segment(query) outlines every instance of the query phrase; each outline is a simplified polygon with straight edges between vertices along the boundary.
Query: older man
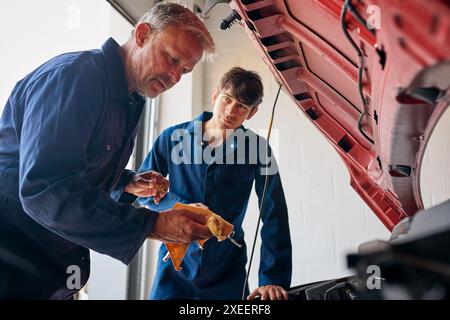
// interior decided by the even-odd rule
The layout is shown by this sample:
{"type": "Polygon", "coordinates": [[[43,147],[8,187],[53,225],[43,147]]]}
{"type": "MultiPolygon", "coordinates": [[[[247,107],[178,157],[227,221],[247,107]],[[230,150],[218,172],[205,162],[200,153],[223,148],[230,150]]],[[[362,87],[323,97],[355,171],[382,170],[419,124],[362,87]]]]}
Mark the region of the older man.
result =
{"type": "Polygon", "coordinates": [[[143,96],[154,97],[176,84],[184,73],[190,72],[203,55],[214,52],[213,40],[203,24],[191,11],[177,4],[160,3],[145,15],[136,26],[129,40],[121,47],[111,38],[98,50],[63,54],[48,61],[18,82],[8,100],[0,121],[0,298],[23,298],[68,299],[85,284],[89,275],[89,248],[108,255],[128,264],[147,237],[151,237],[159,240],[189,242],[210,237],[203,217],[181,210],[171,210],[158,213],[144,208],[136,209],[130,203],[138,196],[156,196],[156,202],[165,194],[160,190],[168,184],[162,176],[154,172],[136,173],[124,169],[131,154],[139,120],[144,104],[143,96]]]}

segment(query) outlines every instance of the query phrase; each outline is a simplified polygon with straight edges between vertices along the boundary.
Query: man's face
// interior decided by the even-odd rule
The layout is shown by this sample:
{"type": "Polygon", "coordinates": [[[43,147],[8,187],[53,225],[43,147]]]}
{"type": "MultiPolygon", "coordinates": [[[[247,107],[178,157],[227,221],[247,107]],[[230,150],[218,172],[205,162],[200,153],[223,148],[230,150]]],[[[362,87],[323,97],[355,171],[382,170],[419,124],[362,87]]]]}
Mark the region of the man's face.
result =
{"type": "Polygon", "coordinates": [[[133,53],[131,66],[132,70],[132,78],[135,84],[136,91],[145,96],[152,98],[169,89],[177,83],[183,74],[191,72],[195,65],[201,58],[203,50],[198,39],[190,33],[183,30],[176,26],[169,26],[158,32],[152,31],[147,24],[149,33],[148,39],[133,53]]]}
{"type": "Polygon", "coordinates": [[[216,88],[213,93],[212,99],[214,104],[214,108],[213,112],[214,116],[220,125],[225,129],[237,129],[242,125],[244,121],[251,118],[256,112],[258,107],[256,106],[248,106],[238,101],[233,95],[231,89],[223,89],[219,92],[216,88]]]}

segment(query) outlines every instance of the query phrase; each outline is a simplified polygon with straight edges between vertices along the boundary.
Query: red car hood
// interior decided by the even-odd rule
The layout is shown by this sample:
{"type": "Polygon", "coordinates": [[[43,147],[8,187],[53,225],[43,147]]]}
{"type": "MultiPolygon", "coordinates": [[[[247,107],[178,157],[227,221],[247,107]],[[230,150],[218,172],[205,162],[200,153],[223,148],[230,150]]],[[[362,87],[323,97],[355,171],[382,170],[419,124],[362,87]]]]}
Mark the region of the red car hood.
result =
{"type": "Polygon", "coordinates": [[[409,1],[379,0],[354,1],[349,4],[363,18],[357,21],[349,6],[341,21],[344,0],[223,0],[207,2],[226,2],[242,17],[240,21],[251,41],[284,90],[334,147],[350,172],[352,186],[390,231],[403,218],[414,214],[423,207],[420,190],[420,172],[424,151],[433,128],[449,103],[450,65],[450,7],[447,1],[413,0],[409,1]],[[344,33],[344,29],[348,30],[349,35],[363,55],[363,63],[359,58],[356,50],[344,33]],[[360,65],[364,66],[361,81],[357,80],[360,65]],[[378,28],[373,31],[366,27],[365,20],[378,28]],[[360,95],[361,90],[365,101],[365,105],[360,95]]]}

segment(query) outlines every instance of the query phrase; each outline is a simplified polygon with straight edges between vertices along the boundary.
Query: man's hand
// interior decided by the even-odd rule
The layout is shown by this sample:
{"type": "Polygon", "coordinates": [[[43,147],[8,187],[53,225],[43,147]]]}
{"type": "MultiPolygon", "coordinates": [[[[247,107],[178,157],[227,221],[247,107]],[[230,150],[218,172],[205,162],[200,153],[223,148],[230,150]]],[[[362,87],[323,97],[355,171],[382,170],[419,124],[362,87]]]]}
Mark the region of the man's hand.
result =
{"type": "Polygon", "coordinates": [[[169,182],[159,173],[155,171],[148,171],[136,175],[130,183],[125,187],[124,191],[139,197],[150,197],[152,196],[155,203],[158,204],[161,199],[166,195],[169,187],[169,182]]]}
{"type": "Polygon", "coordinates": [[[256,296],[260,296],[261,300],[288,300],[288,295],[287,291],[282,288],[282,287],[274,285],[268,285],[257,288],[247,297],[247,300],[254,300],[256,296]]]}
{"type": "Polygon", "coordinates": [[[150,238],[166,242],[179,242],[188,244],[193,241],[211,238],[212,235],[209,229],[206,225],[207,219],[204,215],[182,209],[172,209],[160,212],[150,235],[150,238]]]}

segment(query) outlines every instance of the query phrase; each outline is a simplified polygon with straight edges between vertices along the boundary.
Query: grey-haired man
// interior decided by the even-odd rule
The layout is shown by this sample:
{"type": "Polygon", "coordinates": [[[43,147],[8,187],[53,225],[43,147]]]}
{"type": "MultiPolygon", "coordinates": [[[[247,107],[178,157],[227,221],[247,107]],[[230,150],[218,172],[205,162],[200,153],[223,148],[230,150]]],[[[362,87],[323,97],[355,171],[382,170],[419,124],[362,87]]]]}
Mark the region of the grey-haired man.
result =
{"type": "Polygon", "coordinates": [[[124,169],[131,154],[139,120],[144,104],[143,96],[154,97],[176,84],[183,74],[191,71],[204,54],[213,53],[214,47],[213,40],[203,24],[192,12],[180,5],[171,3],[160,3],[144,16],[134,29],[130,39],[120,47],[112,38],[103,45],[103,49],[63,54],[48,61],[18,82],[8,100],[0,121],[0,299],[68,299],[85,284],[89,276],[89,249],[106,254],[128,264],[147,237],[151,237],[159,240],[189,242],[211,236],[203,217],[183,210],[173,210],[157,213],[145,208],[136,209],[130,203],[138,196],[150,196],[163,197],[167,181],[156,172],[135,173],[124,169]],[[70,281],[74,277],[79,277],[78,281],[70,281]]]}

